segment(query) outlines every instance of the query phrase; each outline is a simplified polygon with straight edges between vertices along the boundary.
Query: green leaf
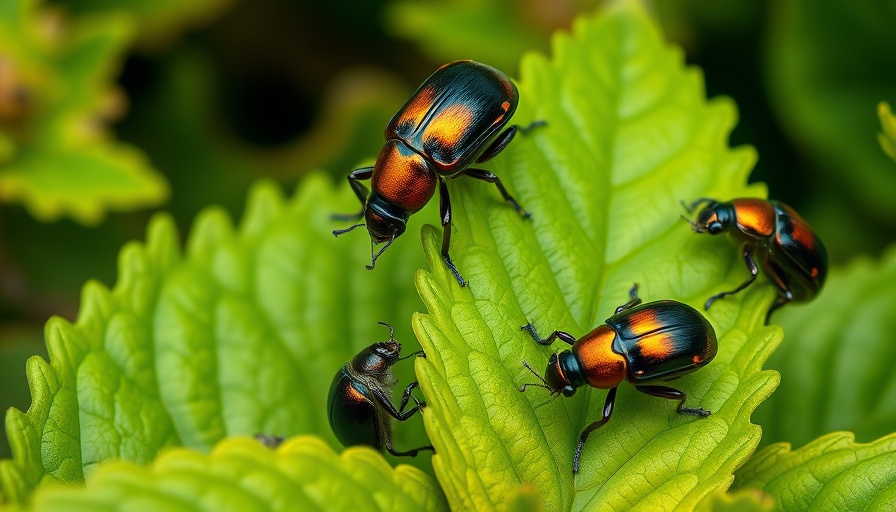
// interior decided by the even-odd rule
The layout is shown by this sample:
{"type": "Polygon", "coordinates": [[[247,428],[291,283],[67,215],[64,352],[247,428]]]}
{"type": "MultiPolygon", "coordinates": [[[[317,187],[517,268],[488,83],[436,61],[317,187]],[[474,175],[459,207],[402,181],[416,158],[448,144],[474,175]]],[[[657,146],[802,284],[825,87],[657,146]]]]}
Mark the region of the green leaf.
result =
{"type": "Polygon", "coordinates": [[[737,114],[727,98],[706,102],[699,72],[684,67],[681,52],[664,44],[655,25],[633,1],[601,15],[576,22],[573,33],[555,36],[553,61],[533,54],[522,61],[521,105],[513,121],[524,125],[534,119],[546,119],[547,125],[518,138],[490,166],[533,216],[528,222],[501,201],[491,185],[460,179],[450,183],[455,222],[451,254],[470,286],[461,289],[439,258],[437,231],[424,230],[424,246],[432,271],[417,273],[417,287],[430,313],[415,316],[414,328],[429,357],[417,361],[417,373],[428,404],[426,426],[437,452],[432,463],[453,509],[499,509],[507,494],[524,482],[532,482],[550,510],[694,507],[705,495],[729,485],[733,472],[759,443],[760,428],[749,423],[750,412],[775,388],[778,375],[760,368],[781,338],[780,329],[760,325],[774,293],[766,283],[715,304],[708,315],[719,337],[719,354],[708,367],[674,382],[689,395],[688,403],[712,410],[706,420],[676,415],[671,402],[643,395],[622,384],[612,420],[588,439],[578,477],[572,475],[572,457],[578,435],[600,412],[607,392],[585,388],[571,398],[551,398],[545,390],[518,391],[521,384],[535,380],[521,364],[525,360],[542,369],[554,348],[540,348],[519,327],[531,320],[543,334],[558,328],[580,336],[600,324],[626,299],[633,282],[639,283],[644,300],[675,299],[700,307],[711,294],[737,286],[747,273],[735,249],[727,240],[695,235],[682,219],[681,201],[704,196],[725,198],[761,194],[762,187],[744,185],[756,154],[749,148],[730,150],[726,141],[737,114]]]}
{"type": "Polygon", "coordinates": [[[891,112],[889,104],[882,102],[878,106],[878,113],[882,127],[883,132],[878,135],[878,140],[885,153],[896,162],[896,117],[891,112]]]}
{"type": "MultiPolygon", "coordinates": [[[[178,235],[169,216],[157,216],[150,225],[147,245],[130,244],[121,252],[118,283],[111,292],[96,282],[85,286],[80,314],[74,326],[61,318],[52,318],[45,329],[50,362],[32,357],[27,369],[33,404],[26,415],[12,408],[5,419],[14,459],[0,461],[0,486],[10,501],[21,502],[37,484],[46,481],[80,482],[100,463],[112,458],[148,464],[162,448],[180,445],[206,451],[225,436],[263,433],[287,436],[315,432],[337,446],[324,413],[328,389],[335,371],[362,348],[388,336],[378,320],[393,324],[406,352],[416,350],[408,319],[422,306],[412,287],[411,274],[424,263],[419,244],[409,236],[394,243],[372,273],[364,268],[370,257],[369,238],[361,230],[336,239],[330,231],[343,225],[330,219],[331,213],[358,211],[358,201],[346,185],[337,193],[322,175],[307,178],[294,200],[285,201],[276,187],[263,183],[253,189],[244,221],[236,229],[221,209],[209,208],[198,219],[183,253],[178,247],[178,235]]],[[[427,444],[417,417],[396,426],[396,446],[409,448],[427,444]]],[[[410,231],[436,215],[430,206],[411,220],[410,231]]],[[[402,384],[411,381],[412,364],[398,364],[402,384]]],[[[426,467],[429,456],[419,456],[413,463],[426,467]]]]}
{"type": "Polygon", "coordinates": [[[731,492],[718,491],[709,495],[699,503],[696,512],[711,512],[715,511],[726,512],[768,512],[774,510],[775,500],[767,494],[761,491],[747,488],[731,492]]]}
{"type": "Polygon", "coordinates": [[[97,469],[86,486],[50,486],[37,491],[27,507],[10,510],[60,511],[93,510],[101,511],[154,510],[199,511],[204,510],[291,510],[426,511],[447,510],[441,493],[434,481],[419,469],[405,465],[392,469],[380,454],[368,447],[351,448],[338,455],[321,439],[309,435],[290,439],[274,452],[250,438],[232,438],[221,442],[207,455],[183,448],[170,450],[162,455],[148,468],[127,462],[111,462],[103,464],[97,469]]]}
{"type": "MultiPolygon", "coordinates": [[[[0,397],[3,401],[3,406],[27,407],[30,399],[24,374],[21,370],[28,358],[38,352],[43,352],[42,340],[39,330],[34,330],[22,326],[8,325],[12,322],[0,322],[0,397]]],[[[10,457],[5,429],[0,429],[0,458],[10,457]]]]}
{"type": "Polygon", "coordinates": [[[830,510],[893,510],[896,505],[896,435],[891,435],[868,444],[857,444],[851,433],[839,432],[824,436],[793,452],[787,443],[774,444],[758,452],[738,471],[734,486],[740,488],[758,488],[776,498],[776,510],[799,511],[819,509],[830,510]]]}
{"type": "Polygon", "coordinates": [[[882,100],[896,103],[896,39],[892,36],[896,21],[896,1],[846,3],[833,0],[814,1],[786,0],[773,9],[769,34],[767,67],[771,97],[783,125],[798,146],[810,152],[816,170],[825,176],[817,182],[822,185],[828,184],[837,195],[847,194],[852,198],[850,204],[892,225],[896,220],[896,176],[889,161],[876,145],[872,135],[877,129],[875,118],[867,114],[882,100]]]}
{"type": "Polygon", "coordinates": [[[850,430],[859,440],[868,441],[893,432],[896,424],[896,382],[890,362],[896,357],[896,319],[892,314],[896,307],[896,247],[892,247],[877,263],[866,257],[858,258],[845,268],[834,268],[821,294],[810,304],[783,308],[774,318],[786,331],[786,340],[769,361],[768,367],[781,372],[783,378],[779,390],[755,412],[754,418],[764,429],[763,443],[785,441],[800,446],[821,435],[838,430],[850,430]]]}
{"type": "Polygon", "coordinates": [[[5,108],[0,110],[0,201],[22,202],[37,219],[54,221],[65,214],[86,225],[99,222],[107,210],[126,210],[157,204],[168,196],[167,184],[136,148],[113,141],[106,132],[105,124],[121,110],[122,100],[115,88],[114,81],[125,50],[132,40],[133,28],[125,16],[93,16],[71,21],[60,20],[41,10],[36,0],[10,0],[0,5],[0,70],[4,75],[0,96],[5,108]]]}

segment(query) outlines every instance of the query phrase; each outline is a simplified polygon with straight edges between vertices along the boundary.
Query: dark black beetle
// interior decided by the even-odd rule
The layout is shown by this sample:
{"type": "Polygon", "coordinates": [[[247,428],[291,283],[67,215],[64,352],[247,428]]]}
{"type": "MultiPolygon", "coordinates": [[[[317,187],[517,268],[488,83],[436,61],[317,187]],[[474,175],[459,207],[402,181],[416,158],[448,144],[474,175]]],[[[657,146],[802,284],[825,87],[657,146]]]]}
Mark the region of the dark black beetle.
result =
{"type": "Polygon", "coordinates": [[[585,385],[609,390],[601,418],[587,426],[580,436],[573,458],[573,474],[578,472],[581,453],[589,434],[609,421],[615,403],[617,386],[624,380],[634,384],[636,389],[649,395],[678,401],[677,413],[708,417],[711,411],[684,407],[686,393],[671,387],[652,385],[656,382],[671,380],[692,372],[708,364],[717,354],[717,340],[714,330],[707,320],[695,309],[678,301],[666,300],[641,304],[636,285],[630,291],[631,300],[618,308],[606,323],[577,339],[567,332],[555,330],[548,338],[541,338],[531,323],[522,327],[541,345],[549,345],[558,338],[571,345],[571,349],[551,355],[546,372],[542,379],[526,361],[523,365],[539,378],[541,383],[522,385],[520,392],[531,386],[546,388],[554,395],[572,396],[578,387],[585,385]]]}
{"type": "Polygon", "coordinates": [[[392,119],[385,130],[386,141],[374,166],[357,169],[347,176],[351,187],[363,206],[360,213],[335,217],[357,220],[363,217],[366,223],[333,232],[337,236],[366,224],[371,240],[371,263],[367,268],[374,268],[376,260],[394,240],[404,232],[408,218],[427,204],[439,186],[441,223],[443,227],[442,258],[461,286],[466,284],[449,255],[451,228],[451,204],[445,180],[463,175],[495,184],[505,200],[511,204],[525,217],[530,216],[507,191],[497,176],[487,170],[470,168],[471,164],[484,162],[494,157],[505,148],[517,132],[544,123],[536,122],[525,128],[511,126],[502,131],[517,108],[519,97],[516,86],[499,70],[472,61],[456,61],[443,66],[427,79],[392,119]],[[360,182],[369,178],[372,186],[372,193],[360,182]],[[374,251],[374,244],[386,243],[378,252],[374,251]]]}
{"type": "Polygon", "coordinates": [[[330,425],[337,439],[345,446],[368,445],[380,450],[384,449],[396,456],[416,456],[419,450],[434,450],[432,445],[402,452],[393,449],[391,420],[405,421],[426,404],[412,395],[412,390],[418,386],[418,382],[411,383],[404,391],[400,406],[397,410],[391,400],[393,387],[397,381],[390,369],[399,360],[424,354],[420,351],[399,359],[401,345],[393,338],[394,330],[389,324],[378,322],[390,329],[389,341],[376,343],[364,349],[336,373],[330,388],[327,408],[330,425]],[[408,411],[403,411],[411,398],[416,405],[408,411]]]}
{"type": "Polygon", "coordinates": [[[806,221],[788,206],[778,201],[755,198],[740,198],[725,202],[702,198],[685,207],[689,213],[704,204],[695,221],[688,220],[695,232],[714,235],[727,232],[741,247],[742,254],[750,275],[742,284],[732,290],[713,295],[705,302],[705,309],[709,309],[715,300],[737,293],[753,283],[758,273],[757,259],[766,275],[778,289],[778,296],[766,314],[766,324],[773,311],[791,301],[799,302],[812,300],[820,291],[825,281],[827,269],[827,255],[825,247],[806,221]]]}

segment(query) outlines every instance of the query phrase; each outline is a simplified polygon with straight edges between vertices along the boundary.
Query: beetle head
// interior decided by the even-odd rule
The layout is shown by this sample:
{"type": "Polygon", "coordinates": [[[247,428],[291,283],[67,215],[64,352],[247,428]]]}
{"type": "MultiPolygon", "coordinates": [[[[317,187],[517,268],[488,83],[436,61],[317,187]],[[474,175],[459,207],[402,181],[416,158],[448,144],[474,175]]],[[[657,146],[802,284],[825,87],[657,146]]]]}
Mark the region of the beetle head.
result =
{"type": "Polygon", "coordinates": [[[375,343],[366,348],[353,358],[351,362],[352,367],[359,373],[370,375],[384,375],[388,373],[389,368],[398,361],[401,349],[401,345],[394,338],[394,331],[393,327],[380,321],[380,324],[390,328],[389,340],[375,343]]]}
{"type": "Polygon", "coordinates": [[[557,395],[562,394],[567,397],[573,396],[576,390],[584,381],[582,378],[578,362],[571,351],[565,350],[559,354],[555,353],[551,355],[543,378],[534,371],[525,361],[523,365],[527,368],[541,380],[541,383],[529,384],[524,384],[519,391],[524,391],[527,387],[532,386],[541,387],[549,390],[552,395],[557,395]]]}
{"type": "Polygon", "coordinates": [[[366,225],[371,239],[371,264],[366,267],[370,270],[374,269],[377,258],[405,231],[408,214],[383,201],[378,201],[376,197],[372,197],[369,201],[365,210],[366,225]],[[385,244],[379,251],[375,251],[375,246],[383,243],[385,244]]]}
{"type": "Polygon", "coordinates": [[[728,229],[731,225],[735,218],[733,206],[729,203],[720,202],[709,199],[700,199],[692,203],[688,208],[688,212],[692,211],[700,205],[705,203],[705,205],[699,212],[695,221],[687,219],[694,231],[698,233],[708,233],[712,235],[720,234],[728,229]]]}

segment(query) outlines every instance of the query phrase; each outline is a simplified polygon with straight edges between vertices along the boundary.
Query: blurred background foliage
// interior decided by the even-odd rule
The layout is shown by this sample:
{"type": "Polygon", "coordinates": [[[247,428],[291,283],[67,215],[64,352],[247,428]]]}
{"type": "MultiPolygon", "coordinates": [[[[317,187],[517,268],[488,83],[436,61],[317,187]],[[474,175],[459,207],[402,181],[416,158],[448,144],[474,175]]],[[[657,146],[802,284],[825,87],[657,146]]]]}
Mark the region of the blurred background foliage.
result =
{"type": "MultiPolygon", "coordinates": [[[[262,177],[278,180],[290,191],[308,170],[325,169],[340,181],[356,165],[377,155],[386,122],[420,82],[445,61],[464,58],[482,61],[515,76],[522,52],[547,50],[551,31],[566,27],[577,13],[594,9],[598,0],[345,0],[341,2],[302,2],[291,0],[137,0],[125,3],[108,0],[1,0],[0,5],[0,409],[29,407],[23,366],[28,355],[44,354],[42,328],[53,313],[74,320],[82,284],[92,278],[112,286],[118,251],[126,241],[143,237],[148,217],[157,209],[172,212],[183,234],[200,208],[217,203],[238,217],[249,184],[262,177]],[[30,196],[10,184],[30,180],[36,184],[30,196]]],[[[702,68],[708,96],[729,95],[738,103],[741,118],[730,143],[755,145],[761,158],[751,180],[767,182],[771,196],[789,203],[809,219],[827,246],[834,266],[861,254],[877,257],[894,240],[896,226],[896,164],[880,147],[896,140],[893,118],[880,102],[896,105],[896,0],[844,4],[833,0],[789,0],[721,3],[708,0],[645,1],[671,40],[683,48],[687,62],[702,68]]],[[[0,457],[9,457],[7,442],[0,436],[0,457]]]]}

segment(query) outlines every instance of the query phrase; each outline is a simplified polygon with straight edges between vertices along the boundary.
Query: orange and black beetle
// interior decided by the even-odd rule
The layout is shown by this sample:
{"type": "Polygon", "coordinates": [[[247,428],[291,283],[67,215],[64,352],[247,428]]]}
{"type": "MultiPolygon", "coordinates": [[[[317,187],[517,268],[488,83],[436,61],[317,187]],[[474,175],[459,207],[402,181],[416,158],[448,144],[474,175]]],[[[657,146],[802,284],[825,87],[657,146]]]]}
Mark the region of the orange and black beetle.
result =
{"type": "Polygon", "coordinates": [[[827,269],[827,255],[824,245],[811,229],[808,223],[791,208],[778,201],[753,198],[740,198],[725,202],[702,198],[693,202],[687,209],[690,214],[700,205],[705,204],[698,214],[696,221],[689,221],[694,231],[714,235],[728,231],[734,240],[742,245],[742,253],[750,275],[743,283],[734,289],[711,296],[704,305],[707,311],[715,300],[739,292],[754,282],[758,271],[754,256],[758,259],[765,273],[778,289],[778,296],[766,314],[766,324],[773,311],[791,301],[808,301],[814,298],[824,285],[827,269]]]}
{"type": "MultiPolygon", "coordinates": [[[[408,218],[423,207],[433,196],[438,184],[443,238],[441,256],[462,287],[466,284],[449,256],[451,221],[451,206],[445,179],[465,175],[495,184],[504,199],[511,203],[524,218],[530,216],[506,190],[498,177],[489,171],[467,167],[472,164],[488,161],[503,150],[521,128],[515,125],[501,131],[516,110],[519,98],[517,88],[503,73],[491,67],[471,61],[456,61],[443,66],[427,79],[392,119],[385,130],[386,142],[374,166],[357,169],[347,176],[351,187],[364,206],[358,214],[338,217],[357,220],[364,217],[371,240],[371,264],[366,267],[372,270],[378,257],[405,229],[408,218]],[[372,193],[360,181],[371,179],[372,193]],[[374,244],[386,243],[376,254],[374,244]]],[[[349,228],[333,232],[337,236],[365,224],[358,224],[349,228]]]]}
{"type": "Polygon", "coordinates": [[[389,341],[376,343],[366,348],[344,365],[335,375],[330,388],[327,407],[330,425],[337,439],[345,446],[368,445],[380,450],[384,449],[396,456],[416,456],[420,450],[433,450],[432,445],[401,452],[394,449],[392,442],[391,420],[405,421],[425,405],[412,395],[412,390],[419,386],[416,381],[406,387],[400,406],[396,409],[391,400],[391,388],[397,382],[390,368],[398,361],[417,355],[422,355],[422,351],[400,358],[401,345],[394,339],[394,329],[387,324],[379,322],[390,329],[389,341]],[[408,411],[403,411],[411,398],[417,405],[408,411]]]}
{"type": "Polygon", "coordinates": [[[578,387],[585,385],[609,390],[601,418],[587,426],[580,436],[573,458],[573,474],[578,472],[581,453],[589,434],[609,421],[615,402],[617,386],[624,380],[634,384],[636,389],[646,394],[678,401],[677,413],[706,417],[711,411],[683,407],[687,397],[683,391],[666,386],[650,385],[655,382],[671,380],[692,372],[708,364],[717,354],[717,337],[710,323],[695,309],[678,301],[666,300],[641,304],[636,285],[630,291],[631,300],[618,308],[606,323],[577,339],[567,332],[555,331],[546,338],[541,338],[531,323],[522,327],[541,345],[548,345],[558,338],[573,347],[551,356],[543,379],[525,361],[523,365],[542,381],[537,384],[524,384],[519,391],[531,386],[547,388],[552,394],[573,395],[578,387]]]}

